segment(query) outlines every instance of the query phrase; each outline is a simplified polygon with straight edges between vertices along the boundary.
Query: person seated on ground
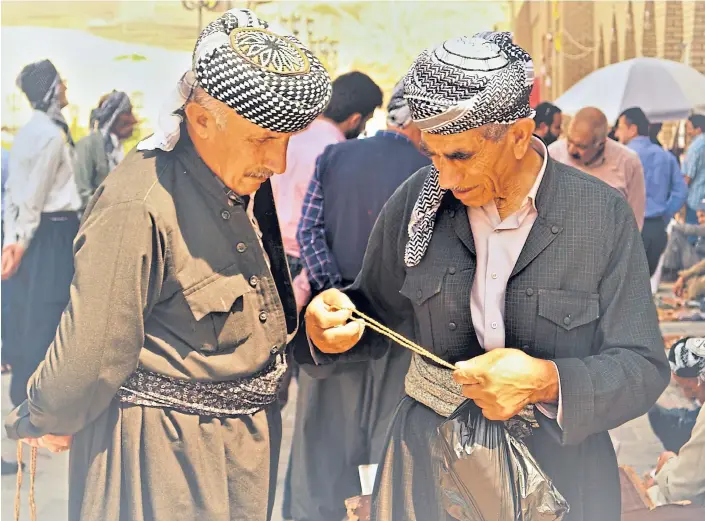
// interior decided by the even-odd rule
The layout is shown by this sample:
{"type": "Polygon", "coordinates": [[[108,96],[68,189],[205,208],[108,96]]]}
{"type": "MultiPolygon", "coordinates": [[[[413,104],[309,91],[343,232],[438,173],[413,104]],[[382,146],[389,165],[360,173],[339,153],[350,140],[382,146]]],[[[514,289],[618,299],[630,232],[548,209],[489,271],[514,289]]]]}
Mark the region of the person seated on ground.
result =
{"type": "Polygon", "coordinates": [[[690,224],[682,222],[675,222],[671,228],[667,245],[664,253],[663,268],[665,273],[672,273],[691,268],[705,257],[705,198],[699,205],[697,209],[698,224],[690,224]],[[691,244],[690,237],[697,237],[695,244],[691,244]]]}
{"type": "Polygon", "coordinates": [[[705,299],[705,258],[704,258],[688,269],[683,270],[678,273],[679,276],[674,285],[673,290],[675,296],[692,301],[705,299]]]}
{"type": "MultiPolygon", "coordinates": [[[[658,505],[686,501],[705,506],[705,409],[701,408],[697,418],[689,440],[683,445],[678,454],[671,452],[663,452],[659,458],[654,477],[648,484],[651,488],[648,492],[658,505]]],[[[705,337],[693,337],[677,341],[669,351],[668,358],[673,376],[686,396],[701,403],[705,401],[705,337]]]]}

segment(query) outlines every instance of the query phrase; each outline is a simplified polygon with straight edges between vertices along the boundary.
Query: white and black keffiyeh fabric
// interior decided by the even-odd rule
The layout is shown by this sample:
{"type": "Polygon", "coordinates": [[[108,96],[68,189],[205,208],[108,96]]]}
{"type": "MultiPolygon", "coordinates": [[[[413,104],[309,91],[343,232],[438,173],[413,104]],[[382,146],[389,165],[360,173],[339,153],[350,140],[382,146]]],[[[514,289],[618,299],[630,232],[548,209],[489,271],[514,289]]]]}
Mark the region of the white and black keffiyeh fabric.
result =
{"type": "MultiPolygon", "coordinates": [[[[511,34],[506,32],[481,32],[472,37],[458,37],[444,42],[435,48],[424,51],[414,62],[404,79],[404,96],[408,103],[414,123],[424,132],[444,135],[460,133],[489,124],[511,124],[521,119],[535,116],[529,100],[534,78],[533,62],[528,53],[512,42],[511,34]]],[[[436,216],[445,192],[438,184],[438,172],[433,165],[414,207],[408,228],[409,238],[405,252],[405,264],[409,267],[416,266],[424,256],[431,239],[436,216]]]]}
{"type": "Polygon", "coordinates": [[[128,95],[124,92],[113,90],[102,102],[97,108],[92,110],[90,116],[90,127],[99,130],[103,136],[104,144],[104,148],[107,155],[110,170],[114,169],[122,159],[123,154],[119,146],[119,142],[113,135],[111,131],[118,117],[123,114],[132,112],[132,105],[128,95]]]}
{"type": "Polygon", "coordinates": [[[668,358],[671,369],[673,373],[680,377],[689,378],[697,378],[705,383],[705,338],[701,337],[689,337],[677,341],[672,346],[668,354],[668,358]]]}
{"type": "Polygon", "coordinates": [[[160,118],[160,135],[144,142],[140,149],[162,148],[170,150],[178,139],[178,130],[182,117],[178,112],[186,102],[194,87],[200,86],[212,97],[224,103],[245,118],[263,128],[277,132],[288,133],[303,130],[322,113],[330,100],[332,89],[330,77],[320,61],[294,36],[276,34],[268,29],[269,25],[248,9],[232,9],[208,25],[202,32],[195,46],[192,68],[181,80],[171,102],[181,103],[178,107],[172,107],[165,118],[160,118]]]}
{"type": "Polygon", "coordinates": [[[387,123],[393,126],[403,129],[407,127],[413,120],[412,119],[408,102],[404,97],[404,80],[402,79],[394,88],[393,92],[387,107],[387,123]]]}

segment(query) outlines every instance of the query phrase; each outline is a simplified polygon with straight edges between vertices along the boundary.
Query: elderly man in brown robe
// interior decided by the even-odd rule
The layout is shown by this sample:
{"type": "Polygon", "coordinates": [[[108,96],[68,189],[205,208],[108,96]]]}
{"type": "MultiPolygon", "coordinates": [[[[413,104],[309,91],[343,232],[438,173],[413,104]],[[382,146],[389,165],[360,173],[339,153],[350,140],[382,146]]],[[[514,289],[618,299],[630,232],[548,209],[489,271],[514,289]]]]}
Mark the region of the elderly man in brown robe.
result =
{"type": "Polygon", "coordinates": [[[266,521],[271,515],[281,437],[281,417],[276,395],[286,367],[285,347],[297,328],[296,308],[268,178],[284,171],[287,146],[292,133],[302,130],[322,112],[331,96],[330,78],[318,60],[294,37],[274,34],[249,10],[231,10],[205,28],[195,47],[192,70],[182,78],[156,133],[130,154],[106,180],[88,205],[74,248],[76,272],[71,289],[71,299],[46,358],[29,383],[29,399],[10,415],[6,425],[9,435],[39,446],[61,451],[73,435],[70,458],[69,519],[85,521],[266,521]]]}
{"type": "MultiPolygon", "coordinates": [[[[374,486],[372,516],[375,521],[434,521],[454,519],[446,508],[439,472],[441,460],[436,439],[438,427],[466,397],[473,400],[489,420],[507,420],[530,406],[539,425],[525,443],[571,507],[563,521],[620,521],[620,487],[615,453],[607,431],[649,410],[665,387],[670,377],[650,290],[647,262],[635,217],[624,198],[600,180],[551,159],[543,143],[532,136],[535,126],[528,101],[533,79],[532,59],[504,33],[484,33],[471,37],[455,38],[420,54],[405,78],[405,95],[433,165],[416,173],[396,191],[383,209],[371,235],[360,275],[346,293],[330,289],[314,299],[306,311],[306,328],[314,347],[298,354],[302,363],[339,363],[383,355],[359,339],[373,333],[350,319],[353,305],[393,328],[413,320],[414,340],[457,369],[450,370],[415,354],[406,378],[406,394],[395,412],[374,486]]],[[[464,485],[484,493],[488,479],[480,476],[464,485]]]]}

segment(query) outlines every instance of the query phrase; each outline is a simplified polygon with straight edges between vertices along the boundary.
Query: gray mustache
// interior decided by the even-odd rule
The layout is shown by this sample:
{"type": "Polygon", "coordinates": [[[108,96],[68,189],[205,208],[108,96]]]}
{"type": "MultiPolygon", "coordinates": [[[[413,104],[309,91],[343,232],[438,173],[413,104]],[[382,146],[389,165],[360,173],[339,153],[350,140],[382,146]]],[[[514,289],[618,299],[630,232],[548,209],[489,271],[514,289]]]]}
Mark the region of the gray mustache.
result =
{"type": "Polygon", "coordinates": [[[261,171],[247,172],[244,177],[252,178],[260,180],[266,180],[273,176],[274,174],[272,171],[268,170],[259,170],[261,171]]]}

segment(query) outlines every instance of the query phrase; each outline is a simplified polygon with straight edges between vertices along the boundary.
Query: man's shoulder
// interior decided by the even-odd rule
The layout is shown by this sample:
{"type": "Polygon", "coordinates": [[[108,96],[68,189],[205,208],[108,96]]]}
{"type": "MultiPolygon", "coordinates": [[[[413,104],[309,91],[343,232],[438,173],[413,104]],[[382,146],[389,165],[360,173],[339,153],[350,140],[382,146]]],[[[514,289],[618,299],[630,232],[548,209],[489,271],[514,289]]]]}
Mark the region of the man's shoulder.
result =
{"type": "Polygon", "coordinates": [[[606,144],[605,153],[619,158],[626,161],[639,161],[639,154],[627,146],[620,143],[612,139],[608,138],[606,144]]]}
{"type": "Polygon", "coordinates": [[[108,206],[130,202],[142,202],[149,206],[153,204],[158,198],[166,192],[160,178],[170,175],[170,160],[167,153],[161,152],[145,152],[133,149],[106,178],[101,187],[99,200],[101,204],[108,206]]]}

